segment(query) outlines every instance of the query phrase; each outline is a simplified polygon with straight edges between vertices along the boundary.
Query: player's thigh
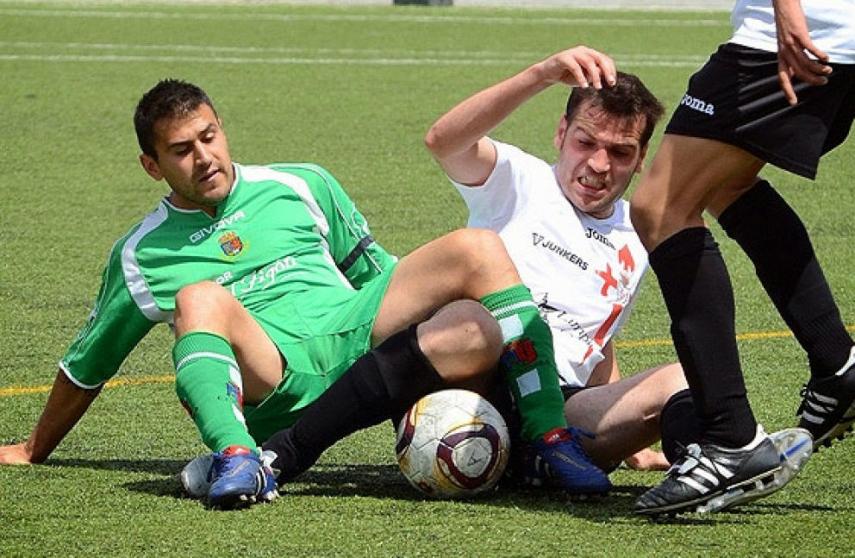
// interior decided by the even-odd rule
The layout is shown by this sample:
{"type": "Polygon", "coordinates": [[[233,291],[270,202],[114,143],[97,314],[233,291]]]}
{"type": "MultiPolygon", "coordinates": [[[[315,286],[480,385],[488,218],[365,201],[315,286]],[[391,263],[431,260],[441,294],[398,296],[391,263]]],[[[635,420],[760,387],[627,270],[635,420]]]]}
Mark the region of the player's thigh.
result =
{"type": "Polygon", "coordinates": [[[243,396],[245,401],[252,402],[262,400],[281,381],[283,368],[281,357],[276,347],[262,327],[250,313],[228,290],[213,282],[206,281],[183,287],[176,296],[175,333],[179,337],[187,333],[200,331],[214,333],[227,339],[233,350],[240,369],[243,382],[243,396]]]}
{"type": "Polygon", "coordinates": [[[244,391],[244,400],[248,402],[257,402],[263,400],[282,380],[284,367],[282,357],[276,346],[258,322],[247,312],[240,321],[235,323],[235,332],[232,336],[231,343],[238,363],[240,367],[244,391]]]}
{"type": "Polygon", "coordinates": [[[670,134],[664,137],[649,169],[643,175],[632,197],[632,211],[634,224],[637,220],[640,228],[669,229],[659,233],[665,237],[676,231],[668,228],[671,221],[678,230],[687,226],[703,226],[701,215],[720,190],[734,188],[742,188],[753,183],[756,176],[765,163],[742,149],[716,140],[670,134]]]}
{"type": "Polygon", "coordinates": [[[497,322],[483,306],[472,300],[460,300],[445,305],[429,319],[418,326],[418,338],[420,347],[444,381],[449,384],[458,385],[462,382],[473,382],[481,380],[492,372],[498,361],[502,348],[502,337],[501,330],[497,322]]]}
{"type": "Polygon", "coordinates": [[[456,300],[465,299],[477,300],[485,295],[520,282],[519,276],[500,238],[494,233],[480,229],[462,229],[425,244],[403,258],[397,264],[375,321],[374,338],[381,340],[413,323],[423,321],[441,307],[456,300]]]}
{"type": "Polygon", "coordinates": [[[687,387],[681,368],[675,363],[651,369],[610,384],[585,389],[569,398],[565,404],[565,414],[569,425],[579,427],[596,435],[593,439],[582,439],[585,448],[597,464],[613,466],[629,456],[659,440],[659,419],[662,407],[671,395],[687,387]]]}

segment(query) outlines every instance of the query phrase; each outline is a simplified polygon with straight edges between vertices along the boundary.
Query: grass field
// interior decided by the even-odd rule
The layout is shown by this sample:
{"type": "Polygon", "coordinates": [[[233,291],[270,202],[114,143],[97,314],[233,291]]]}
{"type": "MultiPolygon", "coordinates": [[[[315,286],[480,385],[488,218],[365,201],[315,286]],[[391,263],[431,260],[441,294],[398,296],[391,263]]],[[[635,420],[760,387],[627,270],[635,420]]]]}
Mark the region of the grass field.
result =
{"type": "MultiPolygon", "coordinates": [[[[454,102],[552,52],[582,42],[611,53],[623,69],[639,74],[671,109],[679,99],[688,76],[730,32],[726,13],[367,8],[209,5],[52,4],[0,2],[0,244],[4,255],[0,270],[0,444],[24,439],[39,415],[60,356],[87,315],[97,290],[103,260],[113,241],[153,207],[166,190],[139,168],[131,115],[139,95],[162,77],[181,77],[200,84],[212,95],[227,126],[234,158],[240,162],[307,161],[323,164],[341,179],[369,219],[376,238],[399,255],[464,223],[464,206],[421,144],[428,125],[454,102]]],[[[612,476],[617,488],[606,501],[585,504],[539,493],[503,492],[472,502],[426,502],[410,489],[394,465],[392,430],[385,426],[362,432],[336,446],[277,502],[238,513],[213,512],[181,496],[176,476],[185,461],[204,450],[172,391],[169,331],[159,327],[126,362],[120,375],[44,466],[0,468],[0,556],[81,555],[363,555],[386,556],[719,555],[853,556],[855,445],[850,441],[814,457],[801,477],[781,493],[729,513],[685,516],[671,524],[654,524],[629,515],[634,499],[662,476],[620,470],[612,476]]],[[[741,349],[754,410],[769,431],[792,425],[807,363],[762,291],[746,258],[717,230],[736,289],[741,349]]],[[[826,157],[816,185],[772,169],[767,174],[805,219],[848,324],[855,320],[855,279],[852,257],[855,229],[851,219],[855,141],[826,157]]],[[[648,280],[629,325],[619,339],[621,367],[628,373],[674,358],[661,299],[654,280],[648,280]]],[[[494,135],[551,159],[551,136],[567,92],[552,88],[512,116],[494,135]]]]}

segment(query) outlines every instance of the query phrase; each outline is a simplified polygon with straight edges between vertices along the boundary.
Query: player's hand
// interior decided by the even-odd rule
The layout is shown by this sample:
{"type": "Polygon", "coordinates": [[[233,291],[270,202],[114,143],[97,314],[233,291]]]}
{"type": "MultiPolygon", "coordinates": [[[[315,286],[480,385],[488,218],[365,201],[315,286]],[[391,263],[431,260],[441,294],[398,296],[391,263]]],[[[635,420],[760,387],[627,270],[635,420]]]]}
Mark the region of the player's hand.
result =
{"type": "Polygon", "coordinates": [[[31,453],[24,443],[4,446],[0,446],[0,465],[20,465],[31,464],[31,453]]]}
{"type": "Polygon", "coordinates": [[[563,83],[572,86],[587,87],[592,86],[597,89],[607,86],[613,86],[616,82],[616,69],[613,61],[609,56],[582,45],[556,53],[544,60],[540,64],[544,79],[548,84],[563,83]]]}
{"type": "Polygon", "coordinates": [[[641,471],[667,470],[670,466],[670,464],[662,452],[646,448],[627,458],[623,462],[631,469],[641,471]]]}
{"type": "Polygon", "coordinates": [[[810,38],[805,16],[798,0],[774,0],[774,4],[778,47],[778,80],[787,100],[793,106],[798,101],[792,81],[794,77],[810,85],[819,86],[827,83],[827,76],[832,73],[832,68],[827,65],[828,55],[814,44],[810,38]],[[815,59],[808,55],[813,55],[815,59]]]}

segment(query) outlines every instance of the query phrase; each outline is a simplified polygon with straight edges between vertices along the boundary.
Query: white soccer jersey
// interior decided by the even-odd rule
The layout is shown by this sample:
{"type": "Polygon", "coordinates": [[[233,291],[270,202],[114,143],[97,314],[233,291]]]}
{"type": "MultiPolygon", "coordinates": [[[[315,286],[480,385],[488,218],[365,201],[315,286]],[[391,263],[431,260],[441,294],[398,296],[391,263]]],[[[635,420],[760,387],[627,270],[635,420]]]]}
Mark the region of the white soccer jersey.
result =
{"type": "Polygon", "coordinates": [[[601,350],[627,318],[641,279],[647,267],[647,254],[630,222],[627,202],[619,199],[612,217],[597,219],[577,210],[564,196],[550,164],[513,146],[494,141],[497,151],[496,167],[483,186],[472,187],[453,182],[470,210],[468,226],[494,230],[501,236],[524,282],[530,289],[552,331],[557,365],[562,384],[577,387],[586,384],[595,366],[605,358],[601,350]]]}
{"type": "MultiPolygon", "coordinates": [[[[812,42],[828,54],[831,62],[846,64],[855,64],[855,0],[800,0],[805,14],[812,42]]],[[[771,0],[738,0],[731,15],[734,33],[730,42],[771,52],[777,52],[776,28],[771,0]]]]}

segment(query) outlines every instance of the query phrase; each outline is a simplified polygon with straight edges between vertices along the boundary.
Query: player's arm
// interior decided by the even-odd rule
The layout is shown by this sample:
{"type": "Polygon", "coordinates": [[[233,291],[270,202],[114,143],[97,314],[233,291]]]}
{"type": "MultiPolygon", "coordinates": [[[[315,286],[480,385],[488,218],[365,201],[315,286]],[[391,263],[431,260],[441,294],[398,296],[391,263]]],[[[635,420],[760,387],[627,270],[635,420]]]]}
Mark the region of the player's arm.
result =
{"type": "Polygon", "coordinates": [[[463,101],[437,120],[429,130],[425,138],[425,144],[449,177],[456,182],[473,186],[483,184],[492,172],[496,162],[496,151],[490,140],[485,136],[522,104],[551,85],[558,83],[575,86],[600,88],[615,83],[616,73],[613,61],[607,56],[587,47],[578,46],[555,54],[527,68],[514,76],[485,89],[463,101]]]}
{"type": "Polygon", "coordinates": [[[773,0],[778,48],[778,76],[780,85],[790,105],[797,104],[797,97],[792,81],[794,77],[811,85],[824,85],[833,69],[827,65],[829,56],[812,42],[804,13],[799,0],[773,0]],[[809,54],[813,55],[816,59],[811,58],[809,54]]]}
{"type": "Polygon", "coordinates": [[[83,415],[100,392],[102,387],[91,389],[80,388],[70,381],[61,369],[56,377],[47,402],[37,423],[28,439],[22,443],[0,447],[0,464],[22,464],[41,463],[45,460],[83,415]]]}
{"type": "Polygon", "coordinates": [[[586,385],[589,387],[608,384],[619,381],[621,376],[612,341],[610,341],[603,347],[602,351],[604,358],[601,362],[596,365],[586,385]]]}
{"type": "Polygon", "coordinates": [[[51,392],[39,419],[27,440],[23,443],[0,447],[0,464],[42,463],[86,412],[106,381],[114,375],[128,354],[154,325],[138,308],[128,290],[121,268],[120,243],[115,244],[102,276],[102,283],[92,312],[60,363],[60,370],[54,382],[51,392]]]}

